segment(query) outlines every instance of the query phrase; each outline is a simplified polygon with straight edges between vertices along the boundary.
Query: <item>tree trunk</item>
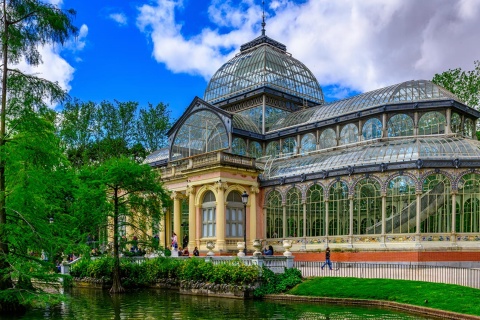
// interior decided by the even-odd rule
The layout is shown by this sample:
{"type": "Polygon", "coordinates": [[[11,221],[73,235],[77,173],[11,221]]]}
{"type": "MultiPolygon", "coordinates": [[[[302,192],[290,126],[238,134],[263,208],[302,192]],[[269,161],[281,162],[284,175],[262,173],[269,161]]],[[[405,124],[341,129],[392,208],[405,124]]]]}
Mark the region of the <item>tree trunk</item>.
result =
{"type": "MultiPolygon", "coordinates": [[[[7,239],[5,228],[7,221],[5,203],[6,205],[5,193],[6,189],[5,168],[5,159],[4,154],[0,154],[0,269],[2,273],[0,276],[0,291],[4,291],[13,288],[13,283],[8,271],[10,268],[6,258],[9,252],[8,248],[7,239]]],[[[8,24],[6,14],[6,3],[4,0],[3,5],[3,16],[1,21],[3,25],[5,38],[3,40],[2,49],[3,65],[1,85],[2,87],[2,91],[0,115],[0,149],[2,153],[4,152],[2,149],[5,144],[6,124],[6,113],[7,85],[7,74],[8,59],[7,55],[8,45],[8,24]]],[[[19,306],[18,298],[13,299],[0,300],[0,313],[11,312],[16,310],[19,306]]]]}
{"type": "Polygon", "coordinates": [[[119,231],[119,225],[118,220],[119,216],[118,193],[118,189],[114,189],[114,215],[113,219],[114,241],[113,239],[114,247],[114,263],[112,280],[113,280],[112,286],[109,293],[122,293],[126,290],[121,286],[120,271],[119,245],[118,241],[119,231]]]}

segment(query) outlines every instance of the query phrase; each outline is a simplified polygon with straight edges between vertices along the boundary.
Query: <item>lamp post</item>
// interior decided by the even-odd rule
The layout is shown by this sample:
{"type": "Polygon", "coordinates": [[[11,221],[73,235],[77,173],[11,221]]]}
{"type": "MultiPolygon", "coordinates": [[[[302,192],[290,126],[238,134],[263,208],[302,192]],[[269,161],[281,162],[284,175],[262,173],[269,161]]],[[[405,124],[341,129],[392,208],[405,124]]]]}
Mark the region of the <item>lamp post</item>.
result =
{"type": "Polygon", "coordinates": [[[245,190],[244,192],[241,196],[242,198],[242,202],[244,206],[244,223],[243,227],[244,227],[243,233],[244,241],[244,253],[246,257],[247,251],[246,232],[246,207],[248,200],[249,195],[248,194],[245,190]]]}

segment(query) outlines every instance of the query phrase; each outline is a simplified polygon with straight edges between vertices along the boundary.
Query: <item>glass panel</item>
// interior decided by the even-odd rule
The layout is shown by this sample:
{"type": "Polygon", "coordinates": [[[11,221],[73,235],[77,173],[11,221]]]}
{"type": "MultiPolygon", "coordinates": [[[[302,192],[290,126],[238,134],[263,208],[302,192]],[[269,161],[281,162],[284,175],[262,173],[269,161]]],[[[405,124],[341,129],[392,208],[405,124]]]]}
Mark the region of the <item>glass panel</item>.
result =
{"type": "Polygon", "coordinates": [[[474,134],[475,130],[474,126],[474,122],[470,119],[466,118],[465,120],[464,127],[464,135],[467,137],[472,138],[474,134]]]}
{"type": "Polygon", "coordinates": [[[349,234],[348,225],[349,218],[350,216],[349,212],[350,202],[348,198],[348,186],[344,182],[340,181],[334,184],[330,189],[329,208],[329,236],[347,235],[349,234]]]}
{"type": "Polygon", "coordinates": [[[452,113],[451,118],[451,129],[452,133],[459,133],[463,132],[461,125],[461,117],[456,113],[452,113]]]}
{"type": "Polygon", "coordinates": [[[179,159],[217,150],[228,148],[229,141],[226,129],[223,123],[217,115],[209,111],[204,110],[202,111],[196,112],[188,117],[176,134],[172,147],[172,159],[179,159]]]}
{"type": "Polygon", "coordinates": [[[340,135],[340,143],[341,145],[345,144],[354,143],[358,141],[358,129],[356,125],[351,123],[346,125],[342,128],[340,135]]]}
{"type": "MultiPolygon", "coordinates": [[[[244,119],[241,124],[239,120],[237,126],[234,122],[234,127],[240,127],[245,130],[260,133],[262,133],[263,119],[263,115],[262,106],[256,107],[238,112],[239,115],[243,116],[244,119]],[[249,120],[245,120],[245,118],[248,119],[249,120]]],[[[237,117],[234,115],[234,119],[237,117]]]]}
{"type": "Polygon", "coordinates": [[[278,141],[273,141],[269,143],[268,144],[266,150],[266,155],[273,157],[277,157],[279,155],[280,151],[280,145],[278,141]]]}
{"type": "Polygon", "coordinates": [[[232,142],[232,153],[240,155],[245,156],[247,152],[247,145],[244,139],[237,137],[235,137],[232,142]]]}
{"type": "Polygon", "coordinates": [[[414,123],[412,118],[405,114],[398,114],[393,116],[389,119],[387,124],[388,130],[388,137],[407,136],[412,136],[413,134],[414,123]]]}
{"type": "Polygon", "coordinates": [[[407,176],[400,176],[391,180],[388,185],[387,192],[386,229],[386,233],[415,233],[416,223],[416,206],[415,183],[413,179],[407,176]]]}
{"type": "Polygon", "coordinates": [[[309,228],[307,228],[307,232],[306,236],[325,236],[325,227],[324,223],[325,219],[325,214],[324,191],[322,187],[318,185],[312,185],[307,192],[307,197],[306,201],[307,209],[307,218],[309,222],[310,220],[309,228]]]}
{"type": "Polygon", "coordinates": [[[284,237],[283,226],[283,212],[282,199],[281,194],[277,191],[273,191],[268,194],[265,202],[266,206],[266,232],[267,238],[278,238],[284,237]]]}
{"type": "Polygon", "coordinates": [[[418,125],[419,135],[440,134],[446,133],[445,132],[446,119],[444,115],[439,112],[428,112],[423,115],[420,119],[418,125]]]}
{"type": "Polygon", "coordinates": [[[304,134],[301,140],[301,152],[302,154],[316,150],[316,139],[314,134],[313,133],[304,134]]]}
{"type": "Polygon", "coordinates": [[[268,132],[275,123],[289,114],[287,111],[268,106],[266,106],[265,109],[265,132],[268,132]]]}
{"type": "Polygon", "coordinates": [[[329,128],[325,130],[324,130],[320,136],[319,142],[320,148],[320,149],[329,148],[337,146],[336,135],[335,131],[333,129],[329,128]]]}
{"type": "Polygon", "coordinates": [[[263,156],[262,147],[260,143],[256,141],[250,141],[249,146],[249,156],[254,158],[258,158],[263,156]]]}
{"type": "Polygon", "coordinates": [[[296,139],[292,137],[290,137],[283,140],[282,145],[282,153],[287,154],[296,152],[296,139]]]}
{"type": "Polygon", "coordinates": [[[353,235],[363,234],[380,234],[382,230],[381,225],[382,207],[381,188],[380,184],[374,179],[367,178],[358,182],[355,188],[354,207],[354,217],[356,221],[360,221],[360,224],[354,224],[353,235]]]}
{"type": "Polygon", "coordinates": [[[303,217],[303,207],[301,199],[301,194],[300,190],[296,188],[293,188],[288,191],[287,195],[286,208],[287,230],[287,237],[303,237],[303,229],[300,228],[300,221],[303,217]]]}
{"type": "Polygon", "coordinates": [[[452,228],[451,224],[452,220],[452,209],[451,188],[449,179],[441,174],[433,174],[426,178],[423,183],[423,194],[421,199],[422,205],[420,217],[421,219],[421,233],[448,233],[452,232],[452,228]]]}
{"type": "Polygon", "coordinates": [[[480,232],[480,174],[468,174],[463,176],[458,185],[459,193],[456,197],[460,207],[457,211],[456,224],[456,231],[460,233],[469,233],[473,232],[477,233],[480,232]]]}
{"type": "Polygon", "coordinates": [[[362,135],[364,140],[368,140],[380,138],[382,137],[382,130],[383,128],[382,123],[379,119],[375,118],[371,118],[366,121],[363,126],[362,131],[362,135]]]}

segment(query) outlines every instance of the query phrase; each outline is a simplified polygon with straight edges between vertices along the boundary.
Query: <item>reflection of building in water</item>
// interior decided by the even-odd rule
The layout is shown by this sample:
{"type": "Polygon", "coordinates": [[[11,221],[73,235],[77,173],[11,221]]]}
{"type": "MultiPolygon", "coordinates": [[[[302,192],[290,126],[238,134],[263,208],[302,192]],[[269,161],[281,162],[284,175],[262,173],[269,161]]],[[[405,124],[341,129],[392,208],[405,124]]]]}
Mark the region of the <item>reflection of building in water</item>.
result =
{"type": "MultiPolygon", "coordinates": [[[[409,81],[326,104],[320,85],[308,68],[289,54],[284,45],[263,35],[241,46],[240,52],[217,71],[208,84],[203,99],[196,97],[169,132],[169,148],[153,152],[145,161],[162,172],[163,183],[172,193],[174,204],[169,210],[166,229],[168,233],[175,232],[181,237],[188,232],[190,251],[196,246],[205,251],[207,241],[214,240],[218,252],[237,251],[236,243],[243,240],[243,225],[247,224],[247,241],[251,250],[252,239],[261,238],[280,249],[282,238],[293,238],[293,251],[317,251],[325,248],[327,243],[334,249],[369,251],[434,251],[446,254],[454,249],[472,253],[477,250],[480,239],[480,144],[475,137],[475,125],[480,113],[466,105],[450,92],[426,80],[409,81]],[[241,198],[243,192],[249,193],[246,215],[241,198]]],[[[463,260],[460,255],[444,259],[463,260]]]]}

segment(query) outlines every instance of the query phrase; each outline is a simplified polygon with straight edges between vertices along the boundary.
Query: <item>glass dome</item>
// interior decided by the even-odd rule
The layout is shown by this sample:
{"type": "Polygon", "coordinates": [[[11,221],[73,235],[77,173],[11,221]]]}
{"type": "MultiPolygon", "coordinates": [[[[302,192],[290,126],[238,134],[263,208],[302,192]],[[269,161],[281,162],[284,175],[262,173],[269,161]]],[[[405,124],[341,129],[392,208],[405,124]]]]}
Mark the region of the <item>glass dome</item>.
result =
{"type": "Polygon", "coordinates": [[[242,51],[221,67],[214,75],[211,79],[204,94],[204,98],[207,102],[214,103],[251,90],[265,86],[269,87],[318,104],[322,104],[324,100],[322,90],[315,77],[309,69],[302,63],[294,58],[286,52],[285,46],[265,36],[262,36],[242,46],[242,51]]]}

